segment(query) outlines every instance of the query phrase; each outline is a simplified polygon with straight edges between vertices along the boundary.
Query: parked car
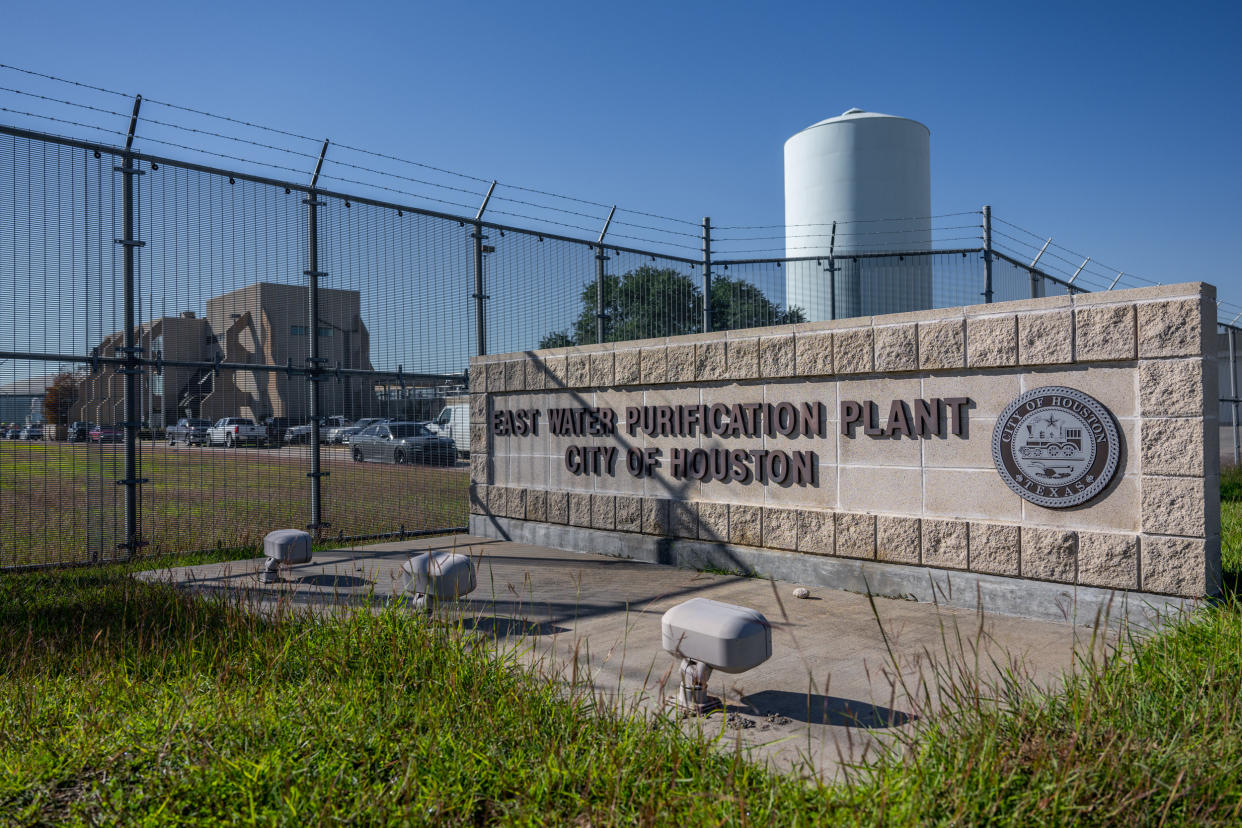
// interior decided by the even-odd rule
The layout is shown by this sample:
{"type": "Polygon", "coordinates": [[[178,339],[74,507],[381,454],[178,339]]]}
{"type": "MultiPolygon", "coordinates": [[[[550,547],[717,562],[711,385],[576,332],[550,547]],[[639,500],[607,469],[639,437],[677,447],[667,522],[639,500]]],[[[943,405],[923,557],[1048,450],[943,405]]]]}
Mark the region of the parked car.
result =
{"type": "Polygon", "coordinates": [[[459,456],[468,457],[470,449],[470,412],[468,403],[451,403],[444,408],[428,426],[432,432],[452,439],[456,447],[459,456]]]}
{"type": "Polygon", "coordinates": [[[43,425],[36,423],[28,425],[20,431],[20,438],[30,440],[41,440],[44,438],[43,425]]]}
{"type": "Polygon", "coordinates": [[[262,424],[266,427],[268,443],[272,445],[278,446],[282,443],[292,421],[291,418],[282,416],[278,417],[267,417],[262,424]]]}
{"type": "Polygon", "coordinates": [[[267,435],[265,428],[255,424],[251,418],[231,417],[226,417],[220,419],[207,430],[207,446],[224,445],[231,448],[245,443],[251,443],[261,446],[266,445],[267,435]]]}
{"type": "Polygon", "coordinates": [[[211,424],[210,420],[198,418],[180,418],[176,424],[167,428],[166,433],[168,443],[171,447],[178,442],[188,445],[206,445],[207,439],[207,431],[211,424]]]}
{"type": "Polygon", "coordinates": [[[124,441],[124,430],[111,425],[95,425],[89,433],[89,441],[93,443],[118,443],[124,441]]]}
{"type": "MultiPolygon", "coordinates": [[[[335,415],[320,419],[320,439],[322,443],[330,442],[329,436],[331,429],[348,426],[348,421],[344,416],[335,415]]],[[[288,444],[303,443],[309,443],[311,427],[309,423],[290,428],[286,431],[284,437],[284,442],[288,444]]]]}
{"type": "Polygon", "coordinates": [[[5,439],[16,440],[20,438],[21,432],[21,428],[14,424],[7,427],[4,432],[5,439]]]}
{"type": "Polygon", "coordinates": [[[416,462],[444,465],[452,464],[456,458],[456,447],[451,439],[432,433],[425,424],[413,422],[389,422],[369,426],[350,438],[351,455],[355,462],[371,461],[390,462],[400,464],[416,462]]]}
{"type": "Polygon", "coordinates": [[[97,425],[91,422],[79,421],[70,424],[67,431],[67,441],[72,442],[84,442],[88,441],[90,432],[97,425]]]}

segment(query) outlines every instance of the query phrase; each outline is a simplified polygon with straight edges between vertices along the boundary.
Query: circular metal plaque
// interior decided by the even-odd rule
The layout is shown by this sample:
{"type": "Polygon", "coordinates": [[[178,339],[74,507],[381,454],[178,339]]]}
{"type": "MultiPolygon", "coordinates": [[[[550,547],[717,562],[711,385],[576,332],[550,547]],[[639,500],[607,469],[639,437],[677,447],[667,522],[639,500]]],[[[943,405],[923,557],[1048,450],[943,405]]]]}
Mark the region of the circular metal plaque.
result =
{"type": "Polygon", "coordinates": [[[1120,440],[1116,423],[1107,408],[1086,393],[1066,387],[1048,386],[1025,392],[1006,408],[997,421],[992,438],[993,461],[1001,477],[1009,487],[1026,500],[1048,508],[1067,508],[1085,503],[1097,495],[1108,485],[1117,469],[1120,452],[1120,440]]]}

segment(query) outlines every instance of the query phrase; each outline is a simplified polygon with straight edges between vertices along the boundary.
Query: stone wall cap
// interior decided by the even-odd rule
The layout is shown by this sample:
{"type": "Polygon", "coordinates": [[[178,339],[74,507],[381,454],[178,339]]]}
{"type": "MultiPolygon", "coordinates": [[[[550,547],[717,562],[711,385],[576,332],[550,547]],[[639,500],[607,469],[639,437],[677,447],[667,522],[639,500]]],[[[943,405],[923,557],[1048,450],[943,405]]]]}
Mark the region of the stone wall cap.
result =
{"type": "Polygon", "coordinates": [[[1204,282],[1186,282],[1175,284],[1117,290],[1075,294],[1072,302],[1077,305],[1122,304],[1173,298],[1196,298],[1203,297],[1214,301],[1216,297],[1216,289],[1214,285],[1204,282]]]}

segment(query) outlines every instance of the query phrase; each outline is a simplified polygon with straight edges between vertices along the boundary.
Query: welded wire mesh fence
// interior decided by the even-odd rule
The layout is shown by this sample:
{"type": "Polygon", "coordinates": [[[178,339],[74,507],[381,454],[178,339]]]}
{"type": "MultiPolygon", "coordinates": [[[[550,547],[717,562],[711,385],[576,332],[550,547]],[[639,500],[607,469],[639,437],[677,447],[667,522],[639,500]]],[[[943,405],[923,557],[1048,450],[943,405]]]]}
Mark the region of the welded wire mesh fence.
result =
{"type": "MultiPolygon", "coordinates": [[[[1086,266],[1071,274],[1042,266],[1059,260],[992,243],[987,217],[946,216],[919,245],[901,250],[883,225],[851,231],[830,227],[798,255],[742,259],[751,230],[737,227],[714,248],[704,225],[622,210],[601,236],[587,227],[604,205],[578,200],[543,215],[548,233],[504,223],[541,191],[464,182],[447,212],[373,195],[403,196],[402,179],[364,178],[360,164],[311,184],[287,181],[12,127],[0,127],[0,271],[11,298],[0,311],[0,568],[109,561],[150,554],[256,546],[272,528],[307,527],[321,538],[347,540],[456,530],[466,524],[471,412],[466,388],[471,355],[662,337],[1045,296],[1105,287],[1086,266]],[[324,189],[333,181],[368,188],[365,196],[324,189]],[[477,192],[488,212],[464,209],[477,192]]],[[[1239,402],[1234,330],[1222,325],[1222,438],[1236,439],[1239,402]]]]}

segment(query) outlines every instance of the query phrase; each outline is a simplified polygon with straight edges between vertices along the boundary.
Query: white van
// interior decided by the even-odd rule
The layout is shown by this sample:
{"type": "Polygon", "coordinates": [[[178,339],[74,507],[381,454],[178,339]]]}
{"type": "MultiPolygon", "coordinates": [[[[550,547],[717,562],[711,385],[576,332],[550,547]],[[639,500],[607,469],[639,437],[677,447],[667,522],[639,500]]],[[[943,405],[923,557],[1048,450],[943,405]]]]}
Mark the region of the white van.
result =
{"type": "Polygon", "coordinates": [[[464,458],[469,456],[470,446],[470,439],[469,402],[454,402],[447,405],[434,420],[428,424],[429,429],[436,433],[453,439],[459,456],[464,458]]]}

